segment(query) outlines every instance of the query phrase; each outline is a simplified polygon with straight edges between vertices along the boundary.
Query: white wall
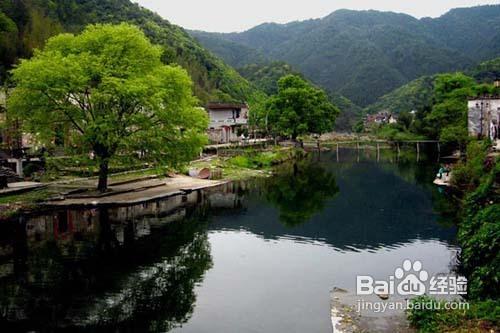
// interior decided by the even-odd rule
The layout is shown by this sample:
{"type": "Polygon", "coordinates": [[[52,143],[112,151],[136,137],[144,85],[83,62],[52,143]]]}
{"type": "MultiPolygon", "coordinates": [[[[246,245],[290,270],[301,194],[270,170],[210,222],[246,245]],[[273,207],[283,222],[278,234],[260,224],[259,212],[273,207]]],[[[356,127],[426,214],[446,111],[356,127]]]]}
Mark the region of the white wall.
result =
{"type": "Polygon", "coordinates": [[[474,100],[468,100],[468,125],[469,135],[476,137],[481,134],[481,132],[483,136],[488,136],[489,132],[490,123],[492,119],[497,119],[497,126],[500,119],[500,99],[476,99],[474,100]],[[484,122],[481,123],[481,117],[484,122]],[[482,132],[481,131],[481,126],[482,124],[482,132]]]}
{"type": "Polygon", "coordinates": [[[210,122],[216,122],[228,120],[232,120],[233,118],[233,114],[232,110],[210,110],[209,112],[210,122]]]}

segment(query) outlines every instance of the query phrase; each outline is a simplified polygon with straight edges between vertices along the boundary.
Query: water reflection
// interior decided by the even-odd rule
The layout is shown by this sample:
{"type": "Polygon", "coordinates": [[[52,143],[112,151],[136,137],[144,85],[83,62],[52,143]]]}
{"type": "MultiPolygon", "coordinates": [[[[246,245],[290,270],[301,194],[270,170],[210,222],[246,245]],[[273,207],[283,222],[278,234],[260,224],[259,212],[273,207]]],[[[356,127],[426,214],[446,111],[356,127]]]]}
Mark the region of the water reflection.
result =
{"type": "Polygon", "coordinates": [[[139,205],[90,210],[64,210],[26,217],[0,225],[0,331],[143,331],[164,332],[175,329],[183,332],[216,331],[272,331],[277,332],[324,331],[328,326],[329,289],[334,285],[349,285],[357,272],[384,278],[404,258],[415,252],[430,266],[429,271],[447,270],[453,255],[454,230],[436,223],[445,216],[434,208],[451,211],[447,200],[431,185],[435,165],[421,160],[420,164],[402,159],[397,163],[382,156],[375,160],[358,158],[358,153],[343,152],[343,162],[338,163],[334,154],[323,154],[319,162],[315,157],[282,167],[278,174],[268,179],[228,184],[217,188],[139,205]]]}
{"type": "Polygon", "coordinates": [[[136,206],[83,211],[75,210],[55,212],[49,215],[22,219],[5,227],[1,235],[10,235],[1,241],[2,254],[0,300],[2,328],[22,331],[29,330],[50,331],[58,329],[96,331],[122,330],[131,331],[166,331],[188,320],[196,300],[194,288],[212,264],[204,211],[202,193],[193,193],[188,196],[136,206]]]}
{"type": "Polygon", "coordinates": [[[265,199],[279,209],[280,220],[285,226],[294,227],[309,221],[315,214],[323,210],[327,200],[331,200],[339,191],[336,182],[334,174],[328,171],[320,165],[306,161],[300,161],[282,167],[277,175],[273,176],[266,184],[265,199]]]}
{"type": "Polygon", "coordinates": [[[447,198],[439,192],[432,183],[436,163],[419,163],[404,161],[397,163],[380,163],[373,159],[367,159],[357,162],[357,150],[343,151],[344,162],[337,164],[335,154],[323,154],[319,163],[313,158],[295,165],[285,166],[279,174],[239,193],[245,199],[241,201],[246,213],[235,218],[231,212],[218,216],[210,226],[211,230],[247,230],[266,239],[292,239],[299,242],[319,242],[342,251],[374,250],[384,248],[398,248],[419,239],[432,239],[447,243],[453,243],[456,231],[447,223],[446,213],[456,210],[447,198]]]}

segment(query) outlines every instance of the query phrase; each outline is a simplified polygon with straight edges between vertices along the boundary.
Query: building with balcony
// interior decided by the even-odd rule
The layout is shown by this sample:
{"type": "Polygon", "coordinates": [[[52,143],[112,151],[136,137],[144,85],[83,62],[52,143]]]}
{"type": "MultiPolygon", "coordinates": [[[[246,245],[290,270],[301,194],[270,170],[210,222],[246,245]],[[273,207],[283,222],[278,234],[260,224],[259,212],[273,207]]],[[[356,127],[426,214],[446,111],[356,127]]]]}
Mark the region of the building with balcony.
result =
{"type": "Polygon", "coordinates": [[[225,143],[236,142],[240,140],[242,131],[247,127],[248,123],[249,107],[245,104],[241,103],[209,103],[206,108],[210,119],[208,134],[209,134],[209,140],[213,143],[225,143]]]}
{"type": "Polygon", "coordinates": [[[469,135],[478,138],[490,138],[491,140],[495,140],[499,138],[500,110],[500,96],[481,96],[483,97],[472,98],[468,100],[468,129],[469,135]]]}

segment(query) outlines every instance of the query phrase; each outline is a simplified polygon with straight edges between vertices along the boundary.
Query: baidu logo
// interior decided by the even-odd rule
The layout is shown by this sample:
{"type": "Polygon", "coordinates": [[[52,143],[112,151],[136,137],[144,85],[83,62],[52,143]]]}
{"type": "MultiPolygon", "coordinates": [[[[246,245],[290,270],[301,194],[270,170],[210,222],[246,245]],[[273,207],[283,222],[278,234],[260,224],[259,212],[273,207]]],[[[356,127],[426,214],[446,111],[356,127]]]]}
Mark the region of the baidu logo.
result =
{"type": "Polygon", "coordinates": [[[415,295],[417,296],[424,295],[426,291],[426,287],[424,283],[428,280],[429,277],[428,272],[422,269],[422,263],[418,260],[413,263],[409,260],[405,260],[402,268],[397,268],[395,272],[395,278],[402,282],[397,283],[397,293],[402,296],[415,295]]]}
{"type": "Polygon", "coordinates": [[[401,267],[396,268],[393,275],[389,276],[389,280],[376,280],[369,276],[357,276],[357,295],[369,295],[373,294],[382,295],[393,295],[397,293],[402,296],[421,296],[425,294],[438,295],[448,294],[449,295],[465,295],[467,292],[467,281],[464,277],[458,276],[442,276],[444,275],[430,277],[427,271],[423,269],[422,262],[417,260],[413,262],[410,260],[405,260],[401,267]]]}

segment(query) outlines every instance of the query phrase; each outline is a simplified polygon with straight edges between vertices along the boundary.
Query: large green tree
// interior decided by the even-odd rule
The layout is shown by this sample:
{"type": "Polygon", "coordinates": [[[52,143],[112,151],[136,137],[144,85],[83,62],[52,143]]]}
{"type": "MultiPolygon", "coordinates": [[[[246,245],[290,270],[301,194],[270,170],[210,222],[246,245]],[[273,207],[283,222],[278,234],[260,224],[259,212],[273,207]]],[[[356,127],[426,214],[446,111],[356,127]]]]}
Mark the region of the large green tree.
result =
{"type": "Polygon", "coordinates": [[[108,167],[111,157],[129,155],[140,151],[148,159],[173,165],[186,161],[196,155],[206,140],[204,132],[207,125],[207,118],[204,111],[196,108],[196,101],[192,93],[192,83],[186,71],[178,67],[165,65],[161,63],[162,49],[153,45],[138,28],[127,24],[114,25],[93,25],[86,28],[80,35],[62,34],[50,39],[43,50],[37,50],[31,60],[23,60],[13,72],[13,77],[16,87],[9,100],[8,108],[11,115],[22,120],[25,130],[36,135],[40,141],[52,143],[56,129],[66,128],[71,146],[83,152],[93,152],[100,168],[98,188],[101,192],[107,190],[108,167]]]}
{"type": "Polygon", "coordinates": [[[278,93],[270,98],[266,109],[266,124],[273,133],[283,135],[289,136],[294,140],[300,135],[311,133],[321,134],[333,130],[336,117],[339,113],[338,108],[331,103],[324,91],[314,86],[299,76],[295,75],[288,75],[278,80],[278,93]]]}
{"type": "Polygon", "coordinates": [[[457,144],[463,149],[468,141],[467,122],[467,98],[483,94],[489,94],[494,92],[494,85],[482,84],[477,84],[474,79],[461,73],[454,73],[452,74],[441,74],[436,76],[434,84],[433,103],[432,107],[423,119],[424,132],[430,137],[437,138],[446,143],[452,143],[457,144]]]}

